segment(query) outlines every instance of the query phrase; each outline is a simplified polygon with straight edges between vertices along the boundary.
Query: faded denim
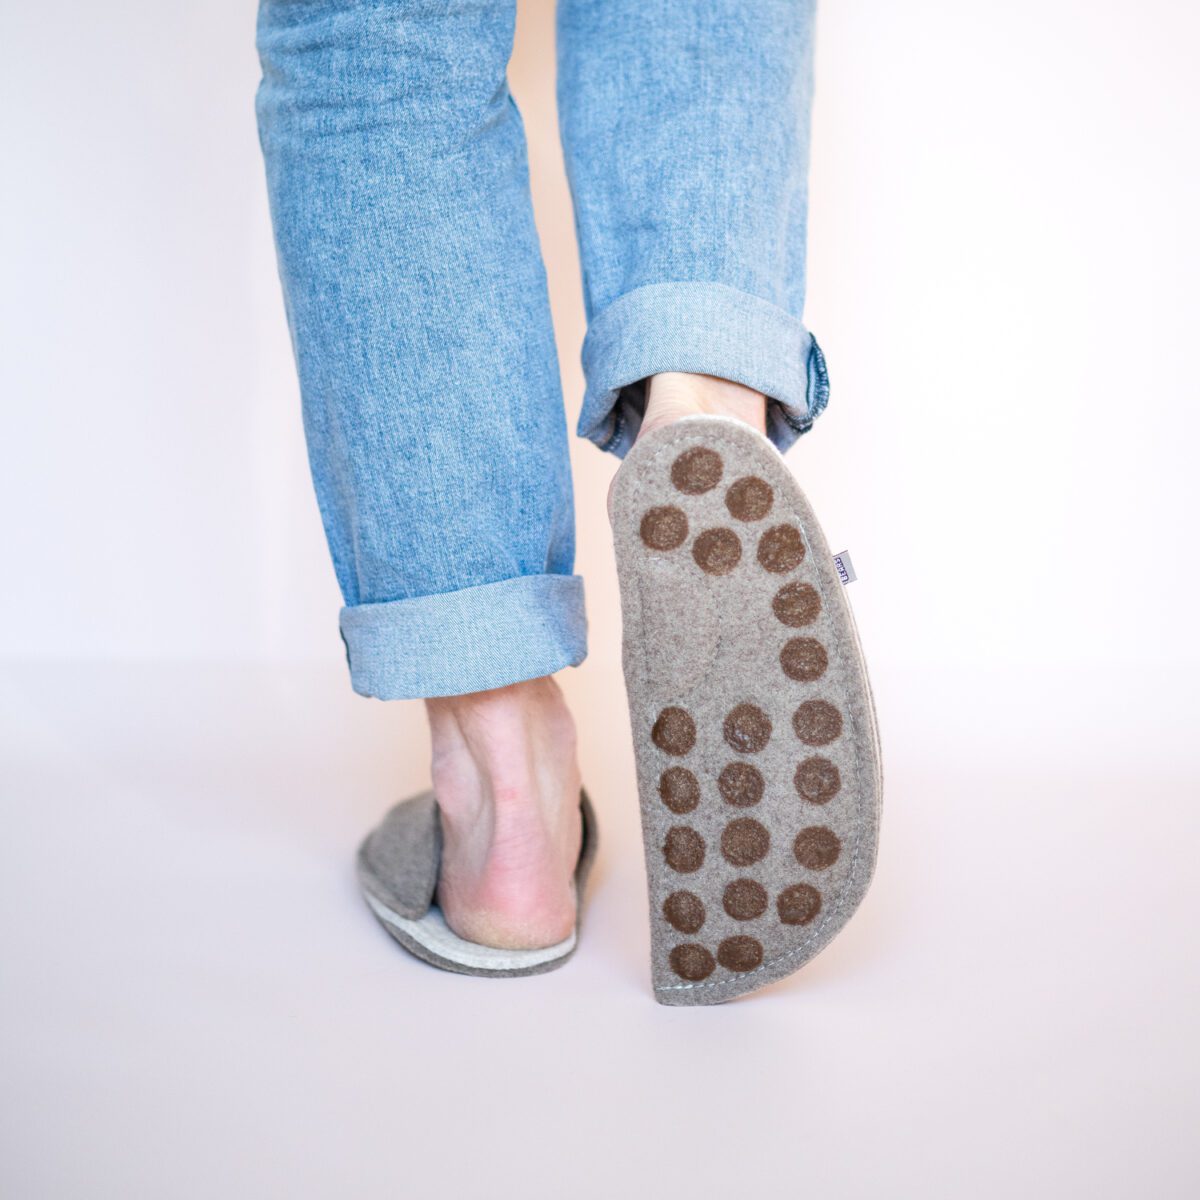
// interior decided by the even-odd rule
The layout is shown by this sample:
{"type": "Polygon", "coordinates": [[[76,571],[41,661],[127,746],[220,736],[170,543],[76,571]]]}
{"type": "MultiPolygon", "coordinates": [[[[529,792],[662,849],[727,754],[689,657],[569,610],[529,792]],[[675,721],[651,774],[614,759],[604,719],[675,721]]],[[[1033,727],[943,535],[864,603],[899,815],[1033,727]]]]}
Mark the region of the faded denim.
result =
{"type": "MultiPolygon", "coordinates": [[[[299,372],[305,429],[317,498],[344,602],[340,623],[356,691],[386,699],[461,694],[552,673],[585,658],[586,626],[582,580],[574,572],[574,514],[564,411],[544,270],[532,215],[523,125],[505,79],[515,24],[514,0],[261,0],[257,41],[263,72],[257,107],[284,298],[299,372]]],[[[821,350],[803,324],[814,5],[796,0],[560,0],[558,11],[558,107],[582,264],[588,329],[582,351],[586,388],[577,433],[621,457],[641,424],[645,378],[663,371],[701,372],[745,383],[770,396],[767,432],[781,450],[807,431],[826,403],[829,387],[821,350]]]]}

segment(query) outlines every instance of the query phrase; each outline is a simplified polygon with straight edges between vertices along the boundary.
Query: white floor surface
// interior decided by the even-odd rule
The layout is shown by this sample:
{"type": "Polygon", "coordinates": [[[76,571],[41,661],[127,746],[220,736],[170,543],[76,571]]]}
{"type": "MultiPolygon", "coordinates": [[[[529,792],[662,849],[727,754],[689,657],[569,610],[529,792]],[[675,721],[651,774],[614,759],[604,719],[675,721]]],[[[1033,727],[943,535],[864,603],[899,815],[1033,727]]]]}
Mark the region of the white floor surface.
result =
{"type": "Polygon", "coordinates": [[[627,732],[615,666],[600,663],[566,675],[567,686],[612,690],[614,724],[585,738],[583,762],[605,837],[580,951],[567,969],[542,977],[495,981],[446,975],[409,959],[376,925],[355,890],[350,862],[359,837],[391,799],[428,778],[417,712],[352,698],[340,674],[319,667],[26,664],[3,672],[2,1017],[4,1112],[0,1191],[5,1197],[169,1198],[762,1196],[767,1197],[1191,1197],[1197,1193],[1197,769],[1186,679],[1147,680],[1139,698],[1101,680],[958,679],[875,670],[887,764],[883,849],[874,889],[852,925],[809,968],[757,996],[711,1010],[663,1009],[650,1001],[644,893],[627,732]]]}

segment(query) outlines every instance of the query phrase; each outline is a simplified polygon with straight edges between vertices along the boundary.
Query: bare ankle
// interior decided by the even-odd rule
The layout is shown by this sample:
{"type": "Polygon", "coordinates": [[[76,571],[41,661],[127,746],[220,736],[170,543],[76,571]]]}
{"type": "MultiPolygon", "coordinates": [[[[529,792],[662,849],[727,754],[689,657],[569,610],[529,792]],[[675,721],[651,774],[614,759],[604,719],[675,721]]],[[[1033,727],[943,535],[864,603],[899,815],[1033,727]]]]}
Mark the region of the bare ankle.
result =
{"type": "Polygon", "coordinates": [[[474,814],[458,811],[461,801],[472,797],[507,804],[535,798],[548,773],[559,773],[575,760],[577,731],[560,689],[554,679],[547,677],[466,695],[425,700],[431,733],[432,770],[435,793],[443,797],[449,818],[470,820],[474,814]]]}
{"type": "Polygon", "coordinates": [[[437,897],[448,922],[461,936],[490,945],[523,948],[557,943],[571,931],[575,910],[572,881],[580,845],[579,778],[574,723],[558,684],[548,677],[485,692],[425,701],[431,729],[433,784],[442,819],[443,857],[437,897]]]}
{"type": "Polygon", "coordinates": [[[647,382],[647,399],[645,417],[641,430],[642,434],[685,416],[696,415],[725,415],[741,420],[764,434],[766,425],[766,399],[763,394],[736,382],[709,375],[674,372],[667,372],[650,377],[647,382]]]}

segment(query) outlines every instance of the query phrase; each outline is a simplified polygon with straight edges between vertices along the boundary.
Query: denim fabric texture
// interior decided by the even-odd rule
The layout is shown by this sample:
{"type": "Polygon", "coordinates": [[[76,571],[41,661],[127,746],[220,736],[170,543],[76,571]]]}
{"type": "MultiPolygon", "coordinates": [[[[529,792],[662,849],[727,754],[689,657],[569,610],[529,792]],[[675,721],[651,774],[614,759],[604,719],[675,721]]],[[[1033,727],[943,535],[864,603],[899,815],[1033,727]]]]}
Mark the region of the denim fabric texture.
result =
{"type": "MultiPolygon", "coordinates": [[[[586,624],[582,579],[574,573],[574,514],[564,409],[543,263],[534,224],[523,125],[506,80],[515,26],[515,0],[261,0],[256,38],[263,72],[256,109],[287,315],[298,367],[306,438],[317,499],[345,606],[339,619],[355,691],[386,700],[460,694],[545,675],[584,660],[586,624]]],[[[579,241],[588,325],[583,351],[586,391],[577,433],[621,457],[641,425],[646,377],[664,371],[700,372],[747,384],[768,395],[768,436],[782,450],[807,430],[827,402],[828,382],[821,350],[803,324],[814,4],[803,0],[560,0],[557,17],[559,118],[579,241]]]]}

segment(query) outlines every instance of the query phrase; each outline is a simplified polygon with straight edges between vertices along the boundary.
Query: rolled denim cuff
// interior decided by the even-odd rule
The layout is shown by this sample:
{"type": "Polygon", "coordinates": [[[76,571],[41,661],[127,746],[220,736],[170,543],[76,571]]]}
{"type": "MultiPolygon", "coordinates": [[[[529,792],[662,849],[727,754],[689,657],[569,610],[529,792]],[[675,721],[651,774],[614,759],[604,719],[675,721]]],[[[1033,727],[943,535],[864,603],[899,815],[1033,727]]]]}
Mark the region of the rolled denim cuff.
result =
{"type": "Polygon", "coordinates": [[[578,665],[586,655],[586,620],[582,577],[575,575],[547,574],[514,578],[447,593],[342,608],[339,627],[346,646],[353,689],[361,695],[391,700],[466,694],[551,674],[564,667],[578,665]]]}
{"type": "Polygon", "coordinates": [[[583,344],[582,359],[587,386],[577,432],[603,449],[622,458],[632,445],[644,416],[644,379],[660,372],[686,372],[712,375],[749,386],[767,396],[767,436],[781,452],[788,449],[826,407],[829,389],[825,360],[817,341],[798,318],[771,302],[723,284],[678,282],[646,285],[615,299],[592,320],[583,344]]]}

